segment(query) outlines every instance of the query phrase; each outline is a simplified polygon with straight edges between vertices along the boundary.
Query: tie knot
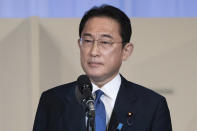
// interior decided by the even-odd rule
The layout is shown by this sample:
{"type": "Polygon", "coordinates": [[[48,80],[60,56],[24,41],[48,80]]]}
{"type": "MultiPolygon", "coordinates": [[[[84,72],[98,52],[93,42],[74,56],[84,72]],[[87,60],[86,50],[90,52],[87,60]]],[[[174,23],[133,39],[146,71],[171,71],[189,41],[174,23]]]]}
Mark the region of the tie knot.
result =
{"type": "Polygon", "coordinates": [[[103,91],[99,90],[98,90],[94,93],[96,94],[96,98],[95,101],[98,101],[100,98],[104,93],[103,91]]]}

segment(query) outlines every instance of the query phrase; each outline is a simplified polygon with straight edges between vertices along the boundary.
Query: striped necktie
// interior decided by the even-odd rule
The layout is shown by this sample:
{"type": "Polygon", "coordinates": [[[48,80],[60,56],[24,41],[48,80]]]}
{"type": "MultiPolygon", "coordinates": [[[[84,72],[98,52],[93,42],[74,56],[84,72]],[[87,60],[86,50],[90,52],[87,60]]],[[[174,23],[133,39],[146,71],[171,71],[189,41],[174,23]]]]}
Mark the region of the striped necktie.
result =
{"type": "Polygon", "coordinates": [[[105,107],[103,103],[100,98],[104,93],[100,90],[98,90],[94,93],[96,94],[95,105],[95,112],[96,116],[95,117],[96,131],[106,131],[106,114],[105,107]]]}

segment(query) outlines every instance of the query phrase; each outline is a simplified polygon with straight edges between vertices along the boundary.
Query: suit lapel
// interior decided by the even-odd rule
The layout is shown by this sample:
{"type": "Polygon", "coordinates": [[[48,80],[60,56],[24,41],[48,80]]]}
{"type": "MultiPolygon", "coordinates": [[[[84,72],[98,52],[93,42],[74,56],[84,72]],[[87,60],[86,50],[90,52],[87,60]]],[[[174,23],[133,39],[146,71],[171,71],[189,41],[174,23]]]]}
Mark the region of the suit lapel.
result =
{"type": "Polygon", "coordinates": [[[108,129],[109,131],[113,131],[117,129],[117,128],[121,128],[122,129],[128,127],[126,126],[131,126],[133,125],[135,116],[137,111],[136,110],[135,106],[134,106],[137,99],[134,92],[133,88],[129,82],[123,77],[121,75],[121,84],[120,89],[118,93],[114,107],[111,118],[109,124],[108,129]]]}

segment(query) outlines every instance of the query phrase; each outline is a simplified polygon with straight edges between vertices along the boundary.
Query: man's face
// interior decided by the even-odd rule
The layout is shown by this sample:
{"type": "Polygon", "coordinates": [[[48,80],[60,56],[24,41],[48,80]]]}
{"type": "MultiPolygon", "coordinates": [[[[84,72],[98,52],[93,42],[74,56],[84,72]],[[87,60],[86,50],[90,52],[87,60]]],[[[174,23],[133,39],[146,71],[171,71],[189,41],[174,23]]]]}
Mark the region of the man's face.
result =
{"type": "Polygon", "coordinates": [[[95,40],[93,45],[88,47],[81,46],[79,41],[80,55],[81,63],[82,67],[85,72],[94,83],[98,82],[107,81],[104,84],[114,78],[117,74],[122,63],[122,61],[126,59],[125,54],[124,48],[122,48],[122,39],[119,32],[120,28],[118,23],[113,19],[106,17],[93,17],[87,21],[82,32],[81,37],[87,39],[95,40]],[[99,45],[97,40],[105,40],[109,41],[116,42],[109,47],[111,48],[103,48],[99,45]]]}

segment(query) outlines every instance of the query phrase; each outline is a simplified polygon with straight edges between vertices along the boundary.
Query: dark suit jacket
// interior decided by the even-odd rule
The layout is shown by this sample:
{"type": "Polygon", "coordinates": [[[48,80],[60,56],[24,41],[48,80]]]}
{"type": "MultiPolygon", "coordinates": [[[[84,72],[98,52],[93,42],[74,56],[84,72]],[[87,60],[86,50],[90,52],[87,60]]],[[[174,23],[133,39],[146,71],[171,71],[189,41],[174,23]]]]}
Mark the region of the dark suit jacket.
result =
{"type": "MultiPolygon", "coordinates": [[[[172,131],[170,115],[167,103],[164,97],[146,88],[128,81],[125,78],[121,77],[122,83],[121,81],[121,86],[119,91],[117,97],[108,128],[109,131],[115,131],[119,123],[123,124],[121,131],[172,131]]],[[[84,110],[81,105],[77,102],[75,95],[75,90],[76,82],[71,83],[59,86],[44,92],[41,96],[34,123],[33,131],[86,131],[85,122],[85,114],[84,110]]]]}

